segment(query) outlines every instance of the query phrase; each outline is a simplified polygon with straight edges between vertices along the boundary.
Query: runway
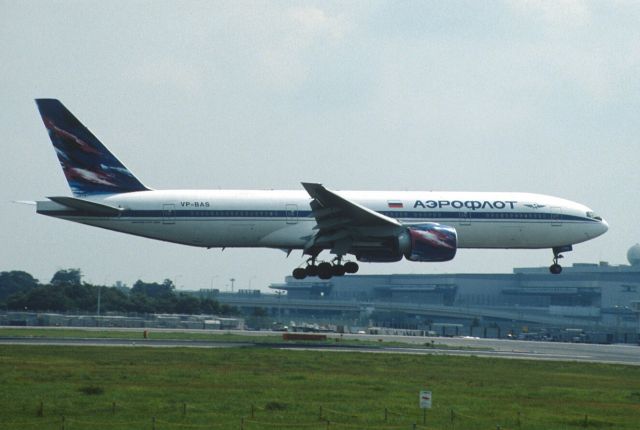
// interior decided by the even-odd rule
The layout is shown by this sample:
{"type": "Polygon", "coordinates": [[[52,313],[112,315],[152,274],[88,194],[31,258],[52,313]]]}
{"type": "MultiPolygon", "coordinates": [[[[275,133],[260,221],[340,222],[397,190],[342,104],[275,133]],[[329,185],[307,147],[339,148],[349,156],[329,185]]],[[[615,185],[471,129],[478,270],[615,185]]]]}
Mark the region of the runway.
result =
{"type": "Polygon", "coordinates": [[[636,345],[620,344],[605,345],[601,344],[525,341],[501,339],[489,339],[454,337],[450,338],[444,337],[420,337],[416,338],[409,336],[381,336],[357,335],[376,339],[380,338],[385,342],[393,341],[415,343],[433,342],[437,345],[446,345],[453,348],[466,348],[462,350],[447,350],[443,353],[450,355],[468,355],[547,360],[576,361],[640,365],[640,346],[636,345]]]}
{"type": "MultiPolygon", "coordinates": [[[[257,342],[235,342],[208,340],[124,339],[91,338],[89,331],[87,338],[52,338],[6,337],[0,338],[0,345],[21,345],[111,347],[189,348],[269,348],[287,350],[311,350],[331,352],[347,352],[430,355],[471,356],[497,358],[561,361],[571,361],[633,365],[640,365],[640,346],[630,345],[606,345],[488,339],[427,337],[360,335],[342,335],[330,334],[327,342],[317,343],[257,342]],[[378,341],[380,345],[370,346],[340,343],[336,338],[378,341]],[[416,344],[416,347],[407,347],[386,346],[386,342],[401,342],[407,344],[416,344]],[[434,347],[423,347],[433,341],[434,347]]],[[[262,335],[277,335],[282,334],[277,332],[233,332],[233,334],[262,335]]]]}

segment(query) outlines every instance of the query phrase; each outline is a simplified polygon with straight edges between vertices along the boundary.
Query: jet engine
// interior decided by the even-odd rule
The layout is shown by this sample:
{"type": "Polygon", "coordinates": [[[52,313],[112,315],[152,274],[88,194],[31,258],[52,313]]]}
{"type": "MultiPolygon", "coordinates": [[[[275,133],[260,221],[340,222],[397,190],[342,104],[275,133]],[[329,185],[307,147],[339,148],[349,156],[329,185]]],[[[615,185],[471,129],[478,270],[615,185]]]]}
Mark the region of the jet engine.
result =
{"type": "Polygon", "coordinates": [[[452,260],[456,254],[457,248],[457,231],[452,227],[435,223],[422,223],[420,224],[408,225],[405,231],[398,236],[398,243],[399,249],[407,260],[421,262],[440,262],[452,260]]]}
{"type": "Polygon", "coordinates": [[[400,261],[404,255],[407,260],[419,262],[441,262],[453,259],[457,250],[457,231],[452,227],[435,223],[421,223],[417,224],[407,225],[405,230],[396,237],[389,238],[366,245],[359,242],[357,249],[354,253],[358,261],[367,262],[393,262],[400,261]]]}

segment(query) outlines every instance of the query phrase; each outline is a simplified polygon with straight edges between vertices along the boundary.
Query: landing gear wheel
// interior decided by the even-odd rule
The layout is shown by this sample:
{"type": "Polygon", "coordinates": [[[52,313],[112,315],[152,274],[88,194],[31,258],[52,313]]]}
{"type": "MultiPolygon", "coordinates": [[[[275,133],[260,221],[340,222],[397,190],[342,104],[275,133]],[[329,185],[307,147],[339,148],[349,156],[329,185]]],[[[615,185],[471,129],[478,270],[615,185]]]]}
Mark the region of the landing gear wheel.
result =
{"type": "Polygon", "coordinates": [[[305,279],[307,276],[307,270],[306,270],[303,268],[298,268],[294,269],[292,274],[295,279],[300,280],[305,279]]]}
{"type": "Polygon", "coordinates": [[[346,272],[344,266],[339,264],[338,264],[332,266],[332,274],[335,276],[344,276],[346,272]]]}
{"type": "Polygon", "coordinates": [[[562,273],[562,268],[558,262],[559,258],[560,259],[564,257],[560,253],[572,251],[572,245],[565,245],[567,246],[556,247],[552,248],[553,256],[553,264],[549,268],[550,273],[556,275],[562,273]]]}
{"type": "Polygon", "coordinates": [[[345,273],[349,273],[352,274],[357,273],[359,269],[359,265],[357,263],[353,262],[348,262],[344,264],[345,273]]]}
{"type": "Polygon", "coordinates": [[[553,263],[549,268],[550,273],[553,274],[560,274],[562,271],[562,266],[557,263],[553,263]]]}
{"type": "Polygon", "coordinates": [[[321,279],[326,280],[331,278],[333,274],[333,267],[330,263],[324,262],[320,263],[317,267],[318,277],[321,279]]]}

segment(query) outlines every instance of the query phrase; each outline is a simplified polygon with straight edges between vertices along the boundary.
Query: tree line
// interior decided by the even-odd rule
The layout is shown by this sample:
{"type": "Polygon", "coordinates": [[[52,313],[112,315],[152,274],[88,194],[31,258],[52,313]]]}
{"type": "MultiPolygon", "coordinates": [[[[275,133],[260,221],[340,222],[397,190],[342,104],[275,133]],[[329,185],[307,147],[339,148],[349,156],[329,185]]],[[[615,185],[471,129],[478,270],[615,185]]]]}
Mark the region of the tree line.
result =
{"type": "Polygon", "coordinates": [[[220,303],[214,299],[198,297],[192,294],[176,291],[173,281],[166,279],[161,283],[154,282],[150,283],[139,280],[130,288],[123,285],[111,286],[93,285],[82,281],[82,273],[80,269],[64,269],[56,272],[49,283],[43,285],[29,273],[22,271],[10,271],[0,272],[0,309],[19,311],[29,310],[38,311],[73,312],[94,313],[98,311],[98,296],[100,296],[100,312],[141,313],[213,314],[218,315],[237,315],[237,309],[220,303]]]}

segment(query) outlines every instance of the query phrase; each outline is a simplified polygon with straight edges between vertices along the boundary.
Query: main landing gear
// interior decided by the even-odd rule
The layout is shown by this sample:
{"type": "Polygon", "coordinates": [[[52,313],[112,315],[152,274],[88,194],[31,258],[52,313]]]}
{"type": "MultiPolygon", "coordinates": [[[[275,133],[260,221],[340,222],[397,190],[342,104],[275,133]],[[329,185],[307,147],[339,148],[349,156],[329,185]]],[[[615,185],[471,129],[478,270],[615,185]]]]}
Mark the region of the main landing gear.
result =
{"type": "Polygon", "coordinates": [[[550,273],[556,275],[562,273],[562,265],[558,264],[558,260],[564,257],[560,254],[563,252],[567,252],[572,251],[572,245],[566,245],[568,246],[556,247],[552,248],[553,254],[554,255],[553,260],[553,264],[549,268],[550,273]]]}
{"type": "Polygon", "coordinates": [[[308,276],[317,276],[321,279],[326,280],[334,276],[342,276],[348,273],[356,273],[359,268],[358,264],[354,262],[346,262],[343,265],[339,256],[331,262],[322,262],[316,265],[316,259],[313,257],[306,261],[306,267],[301,267],[294,269],[292,274],[294,278],[299,280],[304,279],[308,276]]]}

